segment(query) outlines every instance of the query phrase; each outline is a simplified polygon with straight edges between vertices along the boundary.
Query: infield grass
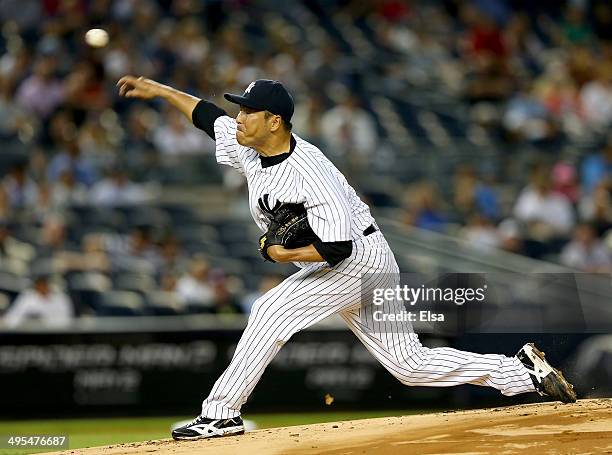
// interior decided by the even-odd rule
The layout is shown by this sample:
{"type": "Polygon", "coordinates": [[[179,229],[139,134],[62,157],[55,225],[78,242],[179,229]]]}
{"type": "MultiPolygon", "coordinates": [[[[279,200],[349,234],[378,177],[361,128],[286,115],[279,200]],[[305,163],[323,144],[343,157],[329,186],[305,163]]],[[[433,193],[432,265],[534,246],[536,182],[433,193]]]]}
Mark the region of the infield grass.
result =
{"type": "MultiPolygon", "coordinates": [[[[191,419],[195,416],[172,416],[163,417],[114,418],[90,419],[40,420],[0,421],[0,435],[46,435],[61,434],[69,436],[69,449],[169,438],[171,425],[178,421],[191,419]]],[[[254,422],[258,428],[266,428],[359,419],[427,413],[431,411],[423,410],[390,410],[386,411],[371,411],[273,414],[245,414],[245,418],[254,422]]],[[[50,449],[30,450],[0,449],[0,454],[15,454],[38,453],[46,451],[50,449]]]]}

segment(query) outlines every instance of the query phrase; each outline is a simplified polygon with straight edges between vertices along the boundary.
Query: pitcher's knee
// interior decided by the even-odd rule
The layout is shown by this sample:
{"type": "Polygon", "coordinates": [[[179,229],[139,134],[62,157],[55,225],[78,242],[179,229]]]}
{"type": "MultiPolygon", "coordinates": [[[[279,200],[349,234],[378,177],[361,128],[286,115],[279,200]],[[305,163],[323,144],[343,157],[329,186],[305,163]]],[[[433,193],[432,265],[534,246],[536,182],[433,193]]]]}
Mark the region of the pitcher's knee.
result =
{"type": "Polygon", "coordinates": [[[427,370],[430,363],[427,348],[422,348],[423,350],[419,352],[419,355],[413,355],[399,359],[394,362],[393,373],[402,384],[410,386],[417,386],[422,384],[427,381],[427,370]]]}
{"type": "Polygon", "coordinates": [[[261,315],[262,311],[266,308],[266,301],[265,296],[263,296],[257,299],[253,304],[250,311],[249,319],[254,319],[261,315]]]}
{"type": "Polygon", "coordinates": [[[409,367],[404,366],[395,376],[403,385],[410,386],[416,386],[421,385],[423,381],[422,378],[422,372],[419,373],[417,369],[409,367]]]}
{"type": "Polygon", "coordinates": [[[256,300],[251,308],[251,312],[249,316],[249,321],[254,320],[278,321],[278,320],[282,319],[282,315],[283,309],[274,304],[274,302],[267,300],[263,296],[256,300]]]}

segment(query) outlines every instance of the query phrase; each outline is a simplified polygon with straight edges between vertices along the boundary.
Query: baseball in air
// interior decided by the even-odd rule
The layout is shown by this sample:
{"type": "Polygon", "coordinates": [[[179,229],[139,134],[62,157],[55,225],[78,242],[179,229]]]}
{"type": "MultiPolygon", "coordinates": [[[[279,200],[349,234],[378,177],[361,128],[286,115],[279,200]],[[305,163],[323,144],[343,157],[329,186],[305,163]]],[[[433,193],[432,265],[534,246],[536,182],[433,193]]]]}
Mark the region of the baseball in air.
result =
{"type": "Polygon", "coordinates": [[[85,35],[85,40],[88,45],[95,48],[100,48],[105,46],[108,44],[109,38],[108,33],[103,29],[98,28],[94,28],[89,30],[85,35]]]}

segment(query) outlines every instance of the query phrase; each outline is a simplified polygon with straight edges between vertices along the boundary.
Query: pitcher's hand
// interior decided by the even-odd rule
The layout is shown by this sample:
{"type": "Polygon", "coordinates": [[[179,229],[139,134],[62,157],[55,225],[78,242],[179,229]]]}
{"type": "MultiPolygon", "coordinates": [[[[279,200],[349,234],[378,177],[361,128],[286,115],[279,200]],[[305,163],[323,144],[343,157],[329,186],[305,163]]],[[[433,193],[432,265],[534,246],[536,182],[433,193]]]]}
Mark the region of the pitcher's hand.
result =
{"type": "Polygon", "coordinates": [[[143,77],[137,77],[129,75],[126,75],[117,82],[120,96],[132,98],[151,99],[162,94],[162,91],[165,86],[154,81],[143,77]]]}

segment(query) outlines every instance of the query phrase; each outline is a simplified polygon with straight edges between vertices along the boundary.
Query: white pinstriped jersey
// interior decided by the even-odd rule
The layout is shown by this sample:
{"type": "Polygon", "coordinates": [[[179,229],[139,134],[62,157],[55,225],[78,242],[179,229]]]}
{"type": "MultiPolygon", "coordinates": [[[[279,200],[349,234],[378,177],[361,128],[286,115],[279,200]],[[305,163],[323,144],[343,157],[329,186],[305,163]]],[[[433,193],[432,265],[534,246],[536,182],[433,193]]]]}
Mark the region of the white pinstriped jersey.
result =
{"type": "Polygon", "coordinates": [[[362,236],[364,230],[375,222],[368,207],[357,195],[344,176],[318,148],[294,134],[296,145],[295,149],[287,159],[273,166],[262,167],[260,156],[254,149],[242,146],[236,140],[236,120],[227,116],[220,116],[214,124],[216,143],[216,158],[218,163],[231,166],[246,176],[249,190],[249,204],[252,217],[263,233],[267,230],[267,220],[257,201],[265,194],[269,195],[270,206],[274,206],[276,201],[283,203],[303,203],[307,211],[309,224],[322,242],[331,242],[355,240],[362,236]]]}
{"type": "MultiPolygon", "coordinates": [[[[305,204],[310,225],[323,242],[354,241],[351,255],[335,267],[326,268],[323,263],[295,263],[301,269],[255,301],[247,325],[234,353],[231,363],[215,383],[208,397],[203,401],[201,415],[210,419],[236,418],[270,362],[292,335],[311,326],[333,314],[338,314],[380,363],[404,384],[418,386],[447,386],[467,383],[494,387],[506,395],[535,391],[529,373],[518,358],[492,354],[476,354],[449,348],[428,348],[421,345],[409,322],[394,320],[381,322],[372,317],[371,302],[367,297],[375,289],[395,289],[399,284],[399,270],[394,256],[380,230],[364,236],[363,231],[373,223],[368,207],[359,198],[344,177],[316,147],[294,135],[296,145],[289,157],[272,166],[263,167],[257,151],[239,145],[235,139],[236,121],[226,116],[220,116],[214,122],[217,161],[235,168],[246,176],[249,188],[249,200],[252,216],[261,230],[265,232],[267,221],[257,201],[268,193],[268,206],[273,207],[276,201],[305,204]]],[[[380,309],[386,314],[397,313],[405,308],[400,300],[391,300],[380,309]]]]}

